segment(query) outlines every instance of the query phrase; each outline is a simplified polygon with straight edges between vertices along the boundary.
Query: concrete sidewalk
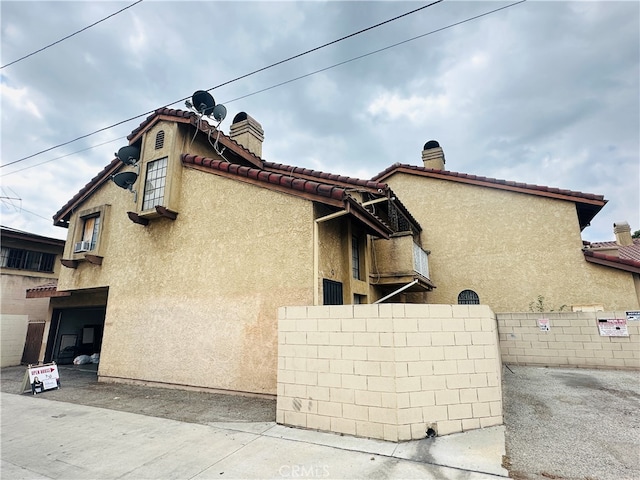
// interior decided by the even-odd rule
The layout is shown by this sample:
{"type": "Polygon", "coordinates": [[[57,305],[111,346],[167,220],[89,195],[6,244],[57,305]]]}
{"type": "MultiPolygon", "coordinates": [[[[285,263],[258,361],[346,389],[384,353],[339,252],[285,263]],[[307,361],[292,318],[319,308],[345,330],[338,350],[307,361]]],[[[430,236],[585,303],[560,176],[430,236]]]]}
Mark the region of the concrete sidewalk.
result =
{"type": "Polygon", "coordinates": [[[479,479],[501,478],[509,476],[501,465],[504,452],[504,426],[399,444],[282,427],[273,423],[216,423],[201,425],[44,399],[1,393],[1,458],[0,477],[9,479],[183,479],[236,478],[368,478],[479,479]]]}

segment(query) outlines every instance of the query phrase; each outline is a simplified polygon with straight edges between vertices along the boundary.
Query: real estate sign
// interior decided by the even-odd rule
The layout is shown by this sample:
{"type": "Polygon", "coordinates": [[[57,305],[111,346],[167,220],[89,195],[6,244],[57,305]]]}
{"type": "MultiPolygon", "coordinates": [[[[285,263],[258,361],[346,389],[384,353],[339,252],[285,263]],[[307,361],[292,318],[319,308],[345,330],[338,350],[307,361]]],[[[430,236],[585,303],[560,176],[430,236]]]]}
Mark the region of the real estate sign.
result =
{"type": "Polygon", "coordinates": [[[47,364],[35,366],[29,366],[28,371],[29,382],[31,385],[31,390],[34,395],[42,392],[46,390],[59,388],[60,385],[58,367],[54,362],[50,364],[47,364]]]}

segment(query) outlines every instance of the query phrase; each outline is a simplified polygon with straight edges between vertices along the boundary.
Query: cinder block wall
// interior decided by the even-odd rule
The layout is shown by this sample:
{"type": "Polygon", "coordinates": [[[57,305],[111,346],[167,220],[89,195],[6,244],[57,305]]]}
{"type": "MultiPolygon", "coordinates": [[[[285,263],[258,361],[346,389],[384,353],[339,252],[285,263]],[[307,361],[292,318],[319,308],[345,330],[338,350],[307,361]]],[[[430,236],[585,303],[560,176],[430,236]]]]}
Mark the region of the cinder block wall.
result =
{"type": "Polygon", "coordinates": [[[640,368],[640,321],[627,321],[629,337],[617,337],[599,336],[598,319],[626,319],[626,311],[610,312],[497,313],[502,361],[508,364],[600,368],[640,368]],[[549,319],[550,331],[541,331],[537,323],[540,318],[549,319]]]}
{"type": "Polygon", "coordinates": [[[286,425],[394,441],[424,438],[429,427],[441,435],[502,424],[501,364],[495,315],[487,306],[396,304],[375,305],[313,306],[284,307],[279,309],[279,326],[277,422],[286,425]]]}

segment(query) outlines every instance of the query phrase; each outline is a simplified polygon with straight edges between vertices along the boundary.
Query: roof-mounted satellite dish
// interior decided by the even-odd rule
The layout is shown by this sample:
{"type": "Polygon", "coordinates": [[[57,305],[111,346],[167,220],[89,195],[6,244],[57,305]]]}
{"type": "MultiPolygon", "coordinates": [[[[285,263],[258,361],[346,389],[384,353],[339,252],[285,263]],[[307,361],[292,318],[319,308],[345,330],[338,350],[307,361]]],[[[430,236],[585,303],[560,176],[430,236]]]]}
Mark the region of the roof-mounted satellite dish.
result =
{"type": "Polygon", "coordinates": [[[135,165],[139,159],[140,153],[139,149],[134,146],[126,146],[119,149],[119,151],[115,154],[118,159],[127,165],[135,165]]]}
{"type": "Polygon", "coordinates": [[[227,112],[227,111],[226,107],[222,104],[218,104],[213,108],[212,115],[213,117],[216,121],[221,122],[225,119],[227,112]]]}
{"type": "Polygon", "coordinates": [[[192,96],[192,104],[195,109],[200,113],[207,116],[211,115],[214,109],[215,105],[215,101],[212,95],[208,92],[201,90],[197,90],[192,96]]]}
{"type": "Polygon", "coordinates": [[[111,178],[115,184],[121,188],[131,190],[133,189],[133,185],[136,181],[138,177],[137,173],[129,171],[125,172],[121,172],[113,175],[111,178]]]}

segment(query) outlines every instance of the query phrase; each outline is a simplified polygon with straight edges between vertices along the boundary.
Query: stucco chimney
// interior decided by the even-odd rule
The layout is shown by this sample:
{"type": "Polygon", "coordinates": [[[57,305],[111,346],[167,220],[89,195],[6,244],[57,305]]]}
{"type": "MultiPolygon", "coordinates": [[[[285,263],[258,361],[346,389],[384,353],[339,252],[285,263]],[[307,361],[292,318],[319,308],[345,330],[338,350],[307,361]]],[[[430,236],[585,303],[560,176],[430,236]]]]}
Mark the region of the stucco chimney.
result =
{"type": "Polygon", "coordinates": [[[614,224],[614,233],[616,237],[616,243],[621,246],[633,245],[633,240],[631,234],[631,230],[630,225],[626,222],[618,222],[614,224]]]}
{"type": "Polygon", "coordinates": [[[425,168],[439,170],[443,170],[445,163],[445,159],[443,151],[438,142],[434,140],[430,140],[425,144],[423,148],[422,157],[423,163],[425,168]]]}
{"type": "Polygon", "coordinates": [[[234,140],[246,148],[258,157],[262,157],[262,145],[264,138],[264,132],[260,123],[244,112],[240,112],[234,117],[232,125],[230,127],[230,138],[234,140]]]}

